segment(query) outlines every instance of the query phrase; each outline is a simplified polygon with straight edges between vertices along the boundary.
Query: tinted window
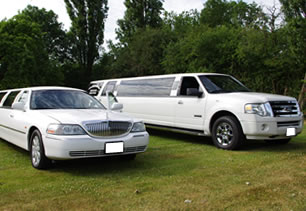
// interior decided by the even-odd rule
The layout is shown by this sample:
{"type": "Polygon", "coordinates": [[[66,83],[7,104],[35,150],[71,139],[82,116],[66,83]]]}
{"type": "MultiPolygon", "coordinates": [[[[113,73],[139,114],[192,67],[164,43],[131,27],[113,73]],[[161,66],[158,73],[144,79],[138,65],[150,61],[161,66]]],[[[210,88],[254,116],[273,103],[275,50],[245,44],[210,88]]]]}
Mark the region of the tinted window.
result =
{"type": "Polygon", "coordinates": [[[11,107],[14,101],[14,100],[20,91],[14,91],[10,93],[6,99],[3,104],[3,107],[11,107]]]}
{"type": "Polygon", "coordinates": [[[184,77],[182,81],[182,82],[179,95],[183,95],[184,96],[188,95],[187,90],[193,88],[199,90],[199,84],[196,79],[195,77],[184,77]]]}
{"type": "Polygon", "coordinates": [[[169,96],[171,91],[171,90],[175,77],[170,77],[172,78],[166,78],[148,79],[130,80],[122,81],[118,89],[118,96],[169,96]]]}
{"type": "Polygon", "coordinates": [[[105,109],[103,105],[93,97],[85,93],[80,91],[68,90],[40,90],[38,91],[34,91],[32,92],[30,105],[31,109],[105,109]]]}
{"type": "Polygon", "coordinates": [[[249,92],[250,90],[243,85],[243,84],[238,81],[233,79],[232,77],[219,75],[208,75],[206,76],[201,76],[199,77],[202,83],[205,87],[208,92],[211,93],[221,93],[240,92],[249,92]]]}
{"type": "Polygon", "coordinates": [[[111,92],[113,92],[115,89],[116,81],[111,81],[107,83],[103,90],[102,95],[103,96],[105,96],[108,91],[111,92]]]}
{"type": "Polygon", "coordinates": [[[0,94],[0,104],[2,99],[6,94],[8,92],[3,92],[1,93],[0,94]]]}

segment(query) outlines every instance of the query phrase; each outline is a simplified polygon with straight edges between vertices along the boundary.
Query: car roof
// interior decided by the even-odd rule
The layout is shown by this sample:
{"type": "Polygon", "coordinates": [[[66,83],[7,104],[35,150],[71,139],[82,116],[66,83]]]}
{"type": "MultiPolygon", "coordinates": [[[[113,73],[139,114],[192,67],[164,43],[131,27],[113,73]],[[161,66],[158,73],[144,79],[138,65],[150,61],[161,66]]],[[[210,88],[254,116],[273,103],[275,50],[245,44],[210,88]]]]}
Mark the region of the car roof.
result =
{"type": "Polygon", "coordinates": [[[68,90],[83,91],[84,93],[84,90],[73,88],[68,87],[54,86],[36,86],[38,87],[34,87],[20,88],[13,89],[1,90],[0,92],[16,91],[27,90],[37,91],[38,90],[68,90]]]}
{"type": "Polygon", "coordinates": [[[135,77],[117,78],[106,79],[91,81],[90,84],[103,82],[106,81],[118,80],[135,79],[155,78],[164,77],[169,77],[186,76],[191,76],[208,75],[213,75],[228,76],[227,74],[215,73],[175,73],[177,74],[173,74],[157,75],[143,76],[135,77]]]}

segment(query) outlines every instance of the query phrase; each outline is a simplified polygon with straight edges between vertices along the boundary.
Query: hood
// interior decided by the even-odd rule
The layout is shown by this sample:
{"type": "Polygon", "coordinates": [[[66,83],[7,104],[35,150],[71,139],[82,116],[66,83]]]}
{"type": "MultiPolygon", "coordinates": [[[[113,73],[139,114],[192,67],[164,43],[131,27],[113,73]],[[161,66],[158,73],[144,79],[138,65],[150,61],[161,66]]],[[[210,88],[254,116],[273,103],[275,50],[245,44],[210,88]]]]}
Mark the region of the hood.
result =
{"type": "Polygon", "coordinates": [[[40,113],[58,121],[63,124],[77,124],[82,125],[82,122],[86,121],[97,121],[106,120],[125,121],[133,122],[133,119],[121,113],[110,111],[98,109],[57,109],[55,110],[41,110],[40,113]]]}
{"type": "Polygon", "coordinates": [[[235,92],[233,93],[228,93],[216,94],[212,94],[210,95],[215,97],[213,98],[224,100],[228,100],[229,102],[236,99],[236,100],[241,101],[245,103],[264,103],[270,101],[296,101],[296,99],[292,97],[285,96],[272,94],[263,93],[251,92],[235,92]]]}

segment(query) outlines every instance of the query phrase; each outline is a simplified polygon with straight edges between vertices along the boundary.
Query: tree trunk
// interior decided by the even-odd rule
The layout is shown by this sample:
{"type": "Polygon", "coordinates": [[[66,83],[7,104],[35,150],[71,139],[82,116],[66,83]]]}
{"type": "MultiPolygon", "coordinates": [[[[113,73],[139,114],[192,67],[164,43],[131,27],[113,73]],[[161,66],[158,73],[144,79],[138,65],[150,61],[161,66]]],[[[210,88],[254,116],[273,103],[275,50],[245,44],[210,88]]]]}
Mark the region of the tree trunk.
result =
{"type": "Polygon", "coordinates": [[[306,78],[306,74],[305,72],[304,80],[302,86],[301,91],[299,95],[298,102],[300,106],[302,112],[303,112],[303,108],[305,99],[305,92],[306,88],[305,84],[306,78]]]}

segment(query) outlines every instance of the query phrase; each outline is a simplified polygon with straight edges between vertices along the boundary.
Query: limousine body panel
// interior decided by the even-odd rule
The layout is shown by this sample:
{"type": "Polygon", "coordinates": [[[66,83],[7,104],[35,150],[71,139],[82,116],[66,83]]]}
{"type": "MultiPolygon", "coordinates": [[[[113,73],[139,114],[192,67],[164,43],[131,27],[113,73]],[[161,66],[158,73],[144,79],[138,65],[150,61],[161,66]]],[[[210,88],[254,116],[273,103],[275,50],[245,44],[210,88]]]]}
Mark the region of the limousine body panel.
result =
{"type": "Polygon", "coordinates": [[[89,92],[103,103],[107,98],[103,95],[107,90],[113,92],[116,96],[119,102],[124,104],[123,111],[143,119],[145,123],[151,126],[158,127],[168,128],[172,130],[193,132],[194,134],[212,136],[215,145],[220,148],[227,149],[233,149],[238,148],[246,139],[257,139],[272,140],[278,143],[287,143],[293,137],[301,133],[303,126],[303,116],[296,99],[291,97],[262,93],[253,92],[244,86],[243,84],[233,77],[225,74],[207,73],[187,73],[183,74],[175,74],[129,78],[124,78],[94,81],[90,82],[89,92]],[[95,90],[90,89],[95,86],[95,90]]]}
{"type": "Polygon", "coordinates": [[[153,97],[154,98],[135,98],[132,103],[131,101],[130,103],[130,98],[126,97],[120,97],[120,101],[124,106],[123,110],[129,112],[126,112],[130,115],[140,119],[146,119],[146,123],[156,124],[160,125],[169,126],[174,126],[175,104],[176,99],[171,97],[165,97],[161,100],[160,101],[153,97]]]}

